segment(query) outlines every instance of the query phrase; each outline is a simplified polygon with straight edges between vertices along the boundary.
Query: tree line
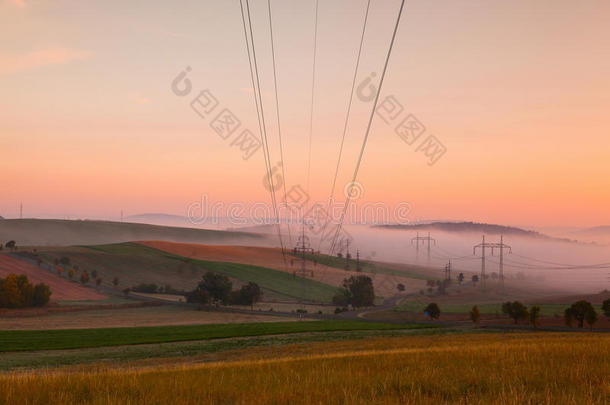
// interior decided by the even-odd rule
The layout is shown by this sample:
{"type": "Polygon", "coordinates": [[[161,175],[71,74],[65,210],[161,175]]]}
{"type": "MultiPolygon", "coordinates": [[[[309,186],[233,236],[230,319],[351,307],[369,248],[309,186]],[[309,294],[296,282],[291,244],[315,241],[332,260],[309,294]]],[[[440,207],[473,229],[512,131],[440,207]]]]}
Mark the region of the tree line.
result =
{"type": "Polygon", "coordinates": [[[6,278],[0,278],[0,308],[17,308],[40,307],[45,305],[49,302],[51,294],[50,287],[43,283],[33,285],[28,279],[26,275],[9,274],[6,278]]]}

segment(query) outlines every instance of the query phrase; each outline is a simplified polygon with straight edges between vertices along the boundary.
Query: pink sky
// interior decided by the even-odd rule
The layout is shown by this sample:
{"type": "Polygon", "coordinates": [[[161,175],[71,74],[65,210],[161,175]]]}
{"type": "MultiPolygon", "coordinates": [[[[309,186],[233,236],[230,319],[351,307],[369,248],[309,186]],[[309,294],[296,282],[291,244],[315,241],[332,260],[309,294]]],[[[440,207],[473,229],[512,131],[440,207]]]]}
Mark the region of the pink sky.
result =
{"type": "MultiPolygon", "coordinates": [[[[0,216],[17,217],[21,201],[27,216],[118,218],[121,208],[128,214],[159,212],[184,215],[188,205],[204,193],[215,201],[268,202],[269,195],[262,185],[264,166],[262,152],[245,161],[237,149],[210,129],[210,119],[199,118],[188,105],[200,90],[207,89],[242,121],[242,128],[257,129],[238,1],[190,1],[180,5],[159,1],[146,2],[146,7],[127,2],[29,1],[0,2],[0,192],[0,216]],[[171,81],[188,65],[194,92],[180,98],[171,92],[171,81]]],[[[610,3],[603,1],[497,1],[432,2],[420,0],[407,2],[381,98],[392,95],[427,127],[425,135],[435,135],[448,150],[437,163],[429,167],[425,156],[400,138],[376,116],[358,179],[365,191],[360,202],[411,203],[414,219],[458,219],[531,226],[589,226],[610,224],[610,79],[610,3]]],[[[328,198],[349,94],[365,1],[320,1],[318,61],[310,194],[315,201],[328,198]]],[[[287,185],[305,184],[312,57],[313,1],[272,1],[287,185]]],[[[372,72],[379,72],[399,1],[393,0],[373,1],[358,83],[372,72]]],[[[259,55],[273,165],[279,161],[265,1],[252,0],[253,22],[259,55]]],[[[350,180],[371,104],[355,99],[336,196],[341,197],[344,184],[350,180]]]]}

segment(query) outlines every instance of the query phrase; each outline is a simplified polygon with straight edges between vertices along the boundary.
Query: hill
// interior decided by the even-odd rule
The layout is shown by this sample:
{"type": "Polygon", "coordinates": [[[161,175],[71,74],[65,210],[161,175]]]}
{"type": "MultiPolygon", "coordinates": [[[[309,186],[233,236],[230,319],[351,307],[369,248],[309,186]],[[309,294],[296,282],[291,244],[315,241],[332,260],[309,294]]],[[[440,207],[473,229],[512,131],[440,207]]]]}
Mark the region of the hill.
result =
{"type": "Polygon", "coordinates": [[[37,254],[48,265],[64,257],[69,258],[71,267],[75,266],[90,273],[95,270],[102,279],[102,287],[114,288],[111,281],[116,277],[120,280],[116,291],[144,283],[164,286],[169,285],[172,289],[188,291],[193,290],[205,272],[210,271],[226,275],[233,280],[234,289],[250,281],[256,282],[264,291],[264,299],[289,300],[305,300],[315,302],[330,302],[336,291],[336,287],[306,278],[296,277],[291,274],[258,265],[231,262],[231,257],[227,257],[222,260],[198,260],[163,251],[136,243],[120,243],[107,245],[39,248],[37,254]]]}
{"type": "Polygon", "coordinates": [[[41,282],[49,285],[52,293],[51,298],[52,301],[82,300],[97,300],[106,298],[105,296],[96,292],[92,289],[83,287],[74,282],[66,280],[52,273],[32,265],[6,254],[0,254],[0,277],[5,277],[9,274],[16,274],[18,275],[25,274],[32,283],[36,284],[41,282]]]}
{"type": "Polygon", "coordinates": [[[126,242],[136,240],[156,240],[199,243],[232,244],[236,243],[245,244],[260,243],[264,242],[264,236],[243,232],[233,232],[201,229],[172,227],[144,224],[105,221],[40,219],[6,219],[0,222],[0,241],[15,240],[19,246],[56,246],[79,245],[93,245],[126,242]]]}
{"type": "Polygon", "coordinates": [[[433,222],[427,223],[401,225],[376,225],[375,228],[402,230],[423,231],[439,231],[453,233],[462,233],[473,232],[494,235],[508,235],[526,237],[531,238],[570,242],[577,242],[566,238],[556,238],[538,232],[515,227],[493,224],[470,222],[433,222]]]}

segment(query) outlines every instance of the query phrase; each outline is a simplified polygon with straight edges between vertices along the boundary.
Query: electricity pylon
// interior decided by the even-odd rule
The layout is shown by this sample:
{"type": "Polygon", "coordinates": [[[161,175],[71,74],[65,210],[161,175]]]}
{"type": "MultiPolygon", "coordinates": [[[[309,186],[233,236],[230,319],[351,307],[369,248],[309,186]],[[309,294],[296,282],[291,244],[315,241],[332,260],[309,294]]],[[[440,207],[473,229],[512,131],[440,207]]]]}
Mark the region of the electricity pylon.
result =
{"type": "Polygon", "coordinates": [[[494,249],[500,249],[499,275],[500,285],[502,293],[504,292],[504,286],[503,263],[503,253],[504,249],[509,249],[509,253],[512,253],[512,247],[503,243],[503,237],[501,234],[500,243],[485,243],[485,236],[483,235],[482,239],[482,243],[474,246],[473,249],[473,255],[477,254],[476,253],[476,249],[479,248],[481,249],[481,279],[482,287],[485,288],[485,248],[491,248],[491,253],[493,256],[494,249]]]}
{"type": "Polygon", "coordinates": [[[419,246],[420,240],[423,243],[427,242],[427,258],[428,264],[430,261],[430,245],[431,241],[434,242],[435,247],[436,245],[436,241],[435,239],[430,237],[430,233],[429,231],[427,236],[420,237],[418,232],[416,237],[411,239],[411,243],[415,242],[416,248],[416,261],[419,261],[419,246]]]}

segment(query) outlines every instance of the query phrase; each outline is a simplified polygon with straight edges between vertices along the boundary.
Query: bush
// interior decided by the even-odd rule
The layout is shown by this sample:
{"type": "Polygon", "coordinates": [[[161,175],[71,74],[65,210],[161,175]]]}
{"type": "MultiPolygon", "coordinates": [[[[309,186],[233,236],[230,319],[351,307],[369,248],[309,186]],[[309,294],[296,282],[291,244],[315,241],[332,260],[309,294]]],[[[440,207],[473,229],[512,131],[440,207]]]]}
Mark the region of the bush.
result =
{"type": "Polygon", "coordinates": [[[424,313],[432,319],[438,319],[440,316],[440,309],[436,303],[431,303],[427,305],[428,306],[424,309],[424,313]]]}

